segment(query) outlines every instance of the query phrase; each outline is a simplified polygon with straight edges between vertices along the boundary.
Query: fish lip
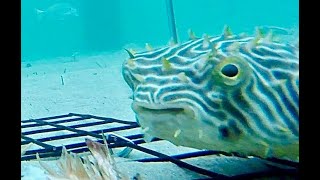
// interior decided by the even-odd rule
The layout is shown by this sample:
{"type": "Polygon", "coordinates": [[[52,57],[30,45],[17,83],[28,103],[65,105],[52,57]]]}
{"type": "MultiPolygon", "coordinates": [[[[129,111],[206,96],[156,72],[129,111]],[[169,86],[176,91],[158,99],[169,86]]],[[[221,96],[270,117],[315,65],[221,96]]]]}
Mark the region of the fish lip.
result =
{"type": "Polygon", "coordinates": [[[168,111],[183,112],[185,109],[185,107],[173,105],[154,104],[148,103],[137,102],[133,102],[132,105],[132,109],[136,112],[141,112],[145,111],[154,112],[164,112],[168,111]]]}
{"type": "Polygon", "coordinates": [[[199,115],[197,111],[189,105],[187,104],[158,104],[141,102],[133,101],[132,106],[131,104],[132,109],[135,113],[137,118],[139,119],[141,117],[149,119],[153,119],[153,121],[162,121],[166,119],[168,119],[168,117],[175,117],[179,118],[179,115],[186,116],[187,116],[191,119],[199,119],[199,115]],[[165,119],[164,116],[168,116],[165,119]]]}

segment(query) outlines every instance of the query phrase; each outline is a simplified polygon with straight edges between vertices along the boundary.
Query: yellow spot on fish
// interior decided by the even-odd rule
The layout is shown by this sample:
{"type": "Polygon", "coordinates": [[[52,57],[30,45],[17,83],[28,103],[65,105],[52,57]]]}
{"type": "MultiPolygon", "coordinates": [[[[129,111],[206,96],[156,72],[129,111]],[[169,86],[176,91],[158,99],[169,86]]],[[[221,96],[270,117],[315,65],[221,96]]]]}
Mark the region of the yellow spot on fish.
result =
{"type": "Polygon", "coordinates": [[[241,33],[240,32],[239,37],[244,38],[249,36],[245,33],[241,33]]]}
{"type": "Polygon", "coordinates": [[[217,52],[217,50],[214,44],[212,47],[212,49],[207,55],[207,60],[209,60],[216,56],[217,52]]]}
{"type": "Polygon", "coordinates": [[[150,133],[145,133],[143,137],[144,139],[147,143],[152,141],[155,137],[149,134],[150,133]]]}
{"type": "Polygon", "coordinates": [[[212,101],[219,105],[221,105],[222,101],[223,100],[219,98],[216,98],[212,99],[212,101]]]}
{"type": "Polygon", "coordinates": [[[185,73],[183,72],[182,72],[178,74],[179,79],[184,82],[186,82],[184,83],[188,82],[188,79],[185,73]]]}
{"type": "Polygon", "coordinates": [[[172,37],[169,41],[169,46],[172,47],[178,44],[174,41],[174,39],[172,37]]]}
{"type": "Polygon", "coordinates": [[[263,38],[264,36],[265,35],[259,27],[257,27],[256,30],[256,34],[254,38],[254,39],[251,40],[245,47],[246,50],[248,51],[253,48],[257,46],[263,38]]]}
{"type": "Polygon", "coordinates": [[[272,31],[271,29],[263,39],[263,42],[268,43],[274,42],[273,41],[274,36],[272,31]]]}
{"type": "Polygon", "coordinates": [[[140,83],[143,83],[144,81],[144,79],[142,75],[136,74],[132,74],[136,80],[137,79],[140,83]]]}
{"type": "Polygon", "coordinates": [[[257,27],[256,28],[256,36],[258,36],[262,38],[266,36],[266,33],[261,29],[263,28],[257,27]]]}
{"type": "Polygon", "coordinates": [[[143,127],[142,132],[145,133],[151,129],[148,127],[144,128],[143,127]]]}
{"type": "Polygon", "coordinates": [[[128,59],[127,63],[129,67],[135,67],[135,64],[133,59],[128,59]]]}
{"type": "Polygon", "coordinates": [[[276,130],[283,133],[291,133],[291,131],[289,129],[279,125],[275,125],[274,129],[275,127],[275,131],[276,130]]]}
{"type": "Polygon", "coordinates": [[[240,43],[238,42],[233,42],[232,44],[227,47],[227,50],[230,52],[235,52],[235,53],[239,52],[240,47],[240,43]]]}
{"type": "Polygon", "coordinates": [[[227,38],[231,36],[232,36],[233,33],[232,32],[230,27],[226,25],[224,28],[223,34],[225,38],[227,38]]]}
{"type": "Polygon", "coordinates": [[[297,141],[290,144],[288,144],[284,147],[274,147],[272,151],[272,156],[288,158],[294,160],[298,161],[299,159],[299,140],[297,140],[297,141]]]}
{"type": "Polygon", "coordinates": [[[129,49],[129,52],[133,55],[137,54],[136,53],[136,51],[132,49],[129,49]]]}
{"type": "Polygon", "coordinates": [[[245,47],[247,51],[248,51],[253,48],[257,46],[260,42],[260,40],[261,40],[263,36],[262,37],[262,33],[258,27],[256,30],[256,35],[245,47]]]}
{"type": "Polygon", "coordinates": [[[191,40],[195,40],[196,38],[195,34],[190,28],[188,31],[189,39],[191,40]]]}
{"type": "Polygon", "coordinates": [[[263,32],[261,28],[257,27],[256,30],[256,34],[254,39],[253,40],[254,45],[257,45],[264,36],[265,38],[265,33],[263,32]]]}
{"type": "Polygon", "coordinates": [[[257,36],[250,42],[251,44],[251,48],[253,48],[257,46],[261,38],[262,37],[257,36]]]}
{"type": "Polygon", "coordinates": [[[152,51],[153,49],[150,44],[146,43],[146,45],[145,46],[148,51],[152,51]]]}
{"type": "Polygon", "coordinates": [[[264,152],[256,152],[256,154],[261,154],[262,157],[271,157],[272,153],[272,151],[269,146],[270,145],[263,141],[260,141],[260,146],[261,144],[264,148],[264,152]]]}
{"type": "Polygon", "coordinates": [[[270,87],[278,87],[285,86],[285,84],[288,83],[286,82],[290,80],[286,79],[280,79],[278,80],[276,79],[272,82],[270,82],[270,87]]]}
{"type": "Polygon", "coordinates": [[[167,58],[163,57],[162,58],[161,62],[162,60],[162,70],[167,71],[172,69],[172,68],[171,64],[167,58]]]}
{"type": "Polygon", "coordinates": [[[277,35],[274,35],[272,39],[272,42],[277,42],[277,43],[281,42],[281,37],[277,35]]]}
{"type": "Polygon", "coordinates": [[[198,130],[199,136],[198,136],[200,140],[203,136],[203,130],[198,130]]]}
{"type": "Polygon", "coordinates": [[[249,51],[253,48],[254,44],[253,42],[249,42],[244,46],[244,50],[247,52],[251,52],[249,51]]]}
{"type": "Polygon", "coordinates": [[[174,138],[176,138],[180,135],[181,131],[181,129],[177,129],[179,130],[176,130],[174,134],[174,138]]]}
{"type": "Polygon", "coordinates": [[[203,41],[202,46],[204,48],[208,48],[210,44],[209,36],[205,34],[203,37],[203,41]]]}
{"type": "Polygon", "coordinates": [[[189,117],[194,120],[195,120],[195,116],[194,112],[190,109],[189,108],[185,108],[184,110],[184,114],[185,113],[187,117],[189,117]]]}

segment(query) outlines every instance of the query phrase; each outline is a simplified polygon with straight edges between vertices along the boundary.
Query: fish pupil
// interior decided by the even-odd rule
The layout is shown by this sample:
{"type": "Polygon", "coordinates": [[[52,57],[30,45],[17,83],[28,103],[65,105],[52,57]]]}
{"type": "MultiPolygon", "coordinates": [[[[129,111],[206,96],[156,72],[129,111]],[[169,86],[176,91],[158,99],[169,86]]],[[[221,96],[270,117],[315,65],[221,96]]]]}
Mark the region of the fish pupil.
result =
{"type": "Polygon", "coordinates": [[[237,75],[239,71],[237,67],[235,65],[231,64],[228,64],[224,66],[221,71],[222,74],[228,77],[233,77],[237,75]]]}

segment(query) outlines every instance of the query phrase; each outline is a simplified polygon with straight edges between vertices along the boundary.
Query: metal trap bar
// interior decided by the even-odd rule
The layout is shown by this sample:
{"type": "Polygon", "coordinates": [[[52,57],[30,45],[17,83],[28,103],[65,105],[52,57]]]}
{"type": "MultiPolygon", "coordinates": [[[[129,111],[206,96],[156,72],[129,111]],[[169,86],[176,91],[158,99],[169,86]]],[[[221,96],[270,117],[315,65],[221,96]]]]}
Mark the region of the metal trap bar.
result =
{"type": "MultiPolygon", "coordinates": [[[[62,140],[66,140],[71,141],[63,144],[69,151],[77,153],[82,152],[87,152],[88,149],[83,141],[79,142],[75,142],[73,139],[84,136],[97,138],[98,139],[102,139],[102,133],[114,132],[131,129],[137,128],[138,126],[137,122],[132,122],[120,120],[89,115],[81,114],[69,113],[71,114],[35,119],[23,120],[21,126],[22,129],[21,140],[22,138],[21,145],[25,145],[31,142],[37,145],[40,148],[36,148],[27,151],[21,158],[21,160],[30,160],[36,158],[36,153],[38,153],[43,157],[56,157],[60,156],[62,147],[62,143],[58,145],[54,145],[50,142],[54,141],[58,142],[62,140]],[[98,125],[106,125],[106,127],[99,128],[95,130],[88,131],[79,129],[79,128],[92,127],[98,125]],[[82,120],[94,119],[99,121],[93,122],[80,123],[82,120]],[[77,123],[74,125],[61,125],[64,123],[77,123]],[[107,125],[113,123],[117,123],[118,125],[114,127],[107,125]],[[33,138],[32,136],[42,134],[44,135],[41,137],[33,138]],[[59,134],[60,131],[67,131],[70,133],[64,134],[59,134]],[[48,133],[55,133],[57,134],[49,137],[48,133]],[[31,130],[25,130],[29,128],[34,128],[31,130]],[[47,126],[46,128],[43,126],[47,126]]],[[[128,137],[133,139],[142,138],[141,134],[137,134],[128,137]]],[[[120,147],[112,144],[111,148],[112,147],[120,147]]],[[[136,143],[142,143],[141,140],[136,143]]]]}
{"type": "MultiPolygon", "coordinates": [[[[275,168],[271,171],[246,174],[230,177],[207,170],[187,163],[180,160],[188,158],[204,156],[216,154],[221,154],[229,156],[233,154],[217,151],[208,151],[208,150],[169,156],[137,145],[144,143],[143,136],[142,134],[130,134],[124,137],[132,142],[130,142],[116,137],[110,134],[113,132],[133,129],[138,127],[137,123],[133,122],[84,114],[69,113],[69,114],[57,116],[35,119],[23,120],[21,126],[22,130],[21,139],[21,145],[25,145],[31,142],[39,146],[39,148],[28,150],[21,158],[21,160],[29,160],[36,159],[36,153],[39,153],[40,157],[60,157],[62,149],[62,144],[56,145],[51,144],[50,141],[57,141],[67,139],[71,142],[73,138],[85,136],[93,137],[98,139],[98,142],[103,143],[102,137],[102,133],[110,133],[107,138],[108,145],[110,149],[120,147],[132,148],[154,156],[157,158],[147,158],[135,160],[141,162],[158,162],[169,161],[181,167],[209,177],[222,179],[229,178],[247,178],[266,177],[283,175],[296,176],[298,171],[297,169],[283,169],[275,168]],[[46,134],[52,132],[62,131],[62,129],[73,133],[67,134],[51,136],[46,136],[39,138],[33,138],[29,136],[45,133],[46,134]],[[89,127],[97,125],[106,125],[116,123],[119,125],[115,127],[107,127],[88,131],[75,128],[89,127]],[[79,123],[77,123],[88,119],[99,120],[95,122],[79,123]],[[72,123],[76,122],[77,124],[68,126],[69,125],[60,125],[64,123],[72,123]],[[24,130],[30,128],[37,128],[34,130],[26,131],[24,130]],[[44,126],[50,126],[46,128],[40,128],[44,126]]],[[[70,151],[74,153],[81,153],[89,151],[84,141],[81,142],[65,144],[64,146],[70,151]]],[[[152,141],[158,141],[162,139],[157,138],[152,141]]]]}

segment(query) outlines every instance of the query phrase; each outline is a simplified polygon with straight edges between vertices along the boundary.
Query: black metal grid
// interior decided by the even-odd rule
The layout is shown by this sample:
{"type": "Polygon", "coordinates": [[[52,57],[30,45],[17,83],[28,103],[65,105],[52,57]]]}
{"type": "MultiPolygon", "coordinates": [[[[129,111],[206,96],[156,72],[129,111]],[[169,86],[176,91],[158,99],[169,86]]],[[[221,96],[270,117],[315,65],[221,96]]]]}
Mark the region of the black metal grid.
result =
{"type": "MultiPolygon", "coordinates": [[[[62,145],[56,146],[50,144],[50,141],[67,139],[83,136],[90,136],[99,139],[98,142],[102,143],[102,133],[107,133],[137,128],[139,127],[137,123],[133,122],[97,116],[85,114],[68,113],[70,114],[49,117],[36,119],[22,120],[21,125],[22,130],[21,139],[21,146],[31,142],[40,146],[40,148],[26,151],[26,152],[21,158],[21,160],[27,160],[36,159],[36,153],[39,153],[40,157],[58,157],[61,155],[62,145]],[[59,135],[55,136],[39,138],[31,138],[30,136],[41,133],[46,133],[64,130],[72,132],[72,134],[59,135]],[[121,125],[115,127],[107,128],[91,131],[87,131],[78,129],[76,128],[87,127],[98,125],[108,124],[110,123],[117,123],[121,125]],[[66,123],[86,120],[87,119],[94,119],[100,121],[85,123],[80,123],[75,125],[65,126],[60,123],[66,123]],[[50,126],[50,128],[44,128],[28,131],[24,131],[24,129],[42,127],[40,126],[50,126]]],[[[157,157],[158,158],[147,158],[135,160],[141,162],[160,162],[169,161],[181,167],[209,177],[223,179],[230,178],[234,179],[267,177],[282,176],[296,178],[298,174],[298,164],[296,163],[278,161],[276,162],[291,166],[293,168],[287,169],[283,169],[272,167],[272,169],[265,172],[260,172],[233,176],[231,177],[216,173],[181,161],[181,159],[217,154],[232,155],[221,151],[201,150],[196,152],[180,154],[179,155],[169,156],[138,145],[144,143],[143,134],[133,134],[124,137],[132,141],[133,142],[126,141],[111,135],[107,139],[108,145],[110,149],[120,147],[129,147],[157,157]]],[[[78,143],[73,143],[64,145],[68,151],[75,153],[80,153],[89,151],[84,141],[78,143]]],[[[162,139],[156,139],[152,141],[158,141],[162,139]]]]}

